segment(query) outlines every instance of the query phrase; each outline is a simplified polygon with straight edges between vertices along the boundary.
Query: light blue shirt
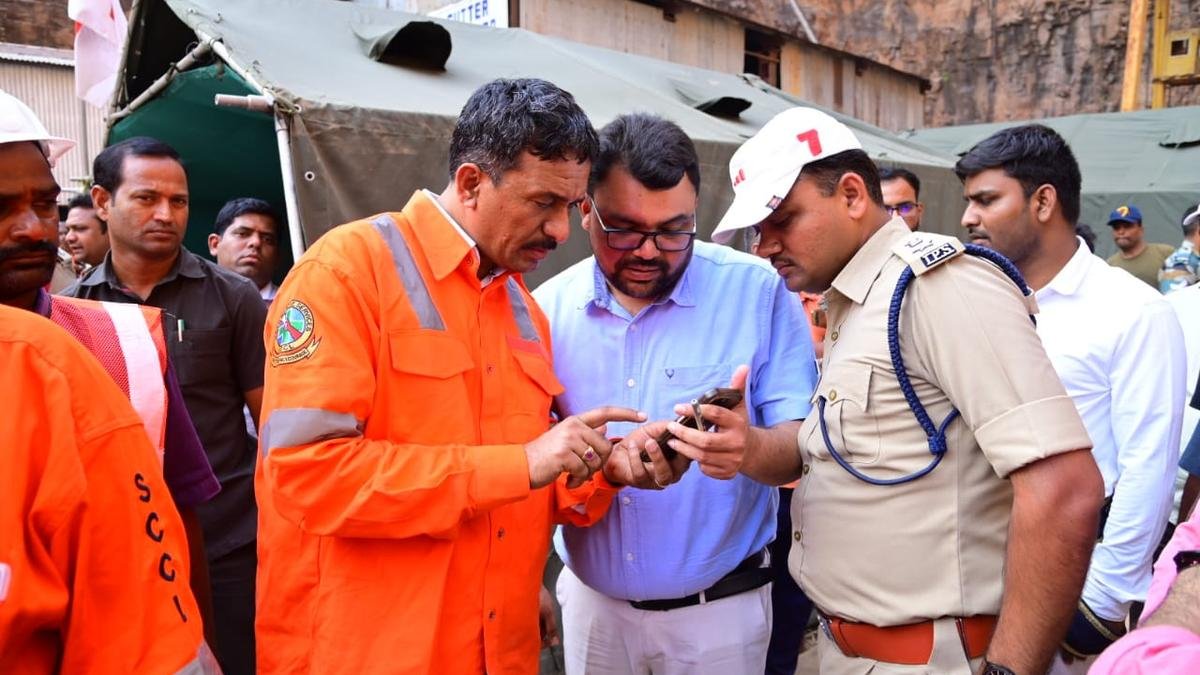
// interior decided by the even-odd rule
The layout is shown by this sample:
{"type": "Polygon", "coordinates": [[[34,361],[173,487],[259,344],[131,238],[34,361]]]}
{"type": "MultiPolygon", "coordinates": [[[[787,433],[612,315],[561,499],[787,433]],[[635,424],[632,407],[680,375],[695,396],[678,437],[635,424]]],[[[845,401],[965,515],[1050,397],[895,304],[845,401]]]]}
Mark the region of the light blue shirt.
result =
{"type": "MultiPolygon", "coordinates": [[[[562,414],[574,414],[602,405],[626,406],[647,412],[650,420],[674,419],[673,405],[690,401],[712,387],[727,386],[737,365],[750,365],[747,398],[751,424],[769,426],[806,417],[817,377],[810,331],[798,296],[789,292],[773,269],[762,260],[723,246],[697,241],[692,259],[670,296],[631,316],[614,298],[593,258],[588,258],[547,281],[533,295],[550,320],[556,374],[566,388],[556,401],[562,414]]],[[[677,598],[704,590],[775,538],[778,491],[740,475],[729,481],[708,478],[693,464],[680,482],[662,491],[622,488],[605,518],[591,528],[562,527],[555,537],[555,546],[562,559],[586,585],[610,597],[632,600],[677,598]]],[[[612,423],[607,436],[620,438],[636,427],[630,423],[612,423]]]]}

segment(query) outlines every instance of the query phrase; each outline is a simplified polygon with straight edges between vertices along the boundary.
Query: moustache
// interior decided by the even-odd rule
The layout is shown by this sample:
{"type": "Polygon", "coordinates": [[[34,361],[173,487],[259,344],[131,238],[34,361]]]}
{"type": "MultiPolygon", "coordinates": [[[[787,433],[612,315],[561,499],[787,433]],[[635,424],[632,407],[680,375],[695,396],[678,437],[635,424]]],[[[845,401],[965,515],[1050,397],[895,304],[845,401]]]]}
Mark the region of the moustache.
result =
{"type": "Polygon", "coordinates": [[[633,258],[624,259],[617,263],[616,270],[619,271],[630,268],[646,270],[653,269],[660,272],[665,273],[668,267],[665,261],[657,260],[648,260],[633,258]]]}
{"type": "Polygon", "coordinates": [[[3,262],[13,257],[37,253],[45,253],[53,259],[57,254],[59,247],[48,241],[19,244],[13,246],[0,248],[0,262],[3,262]]]}
{"type": "Polygon", "coordinates": [[[524,248],[529,249],[544,249],[548,251],[553,251],[558,247],[558,242],[551,238],[546,238],[546,239],[524,245],[524,248]]]}

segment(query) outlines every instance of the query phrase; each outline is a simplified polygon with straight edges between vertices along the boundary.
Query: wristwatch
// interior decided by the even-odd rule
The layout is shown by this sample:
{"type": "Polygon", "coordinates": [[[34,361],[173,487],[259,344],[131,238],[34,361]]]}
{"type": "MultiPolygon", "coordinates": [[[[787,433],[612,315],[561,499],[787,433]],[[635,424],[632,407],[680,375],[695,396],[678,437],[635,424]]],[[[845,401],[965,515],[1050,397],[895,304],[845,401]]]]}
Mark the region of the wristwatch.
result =
{"type": "Polygon", "coordinates": [[[987,661],[984,665],[982,672],[982,675],[1016,675],[1014,671],[1002,665],[987,661]]]}
{"type": "Polygon", "coordinates": [[[1177,573],[1194,566],[1200,565],[1200,550],[1183,550],[1176,553],[1174,557],[1177,573]]]}

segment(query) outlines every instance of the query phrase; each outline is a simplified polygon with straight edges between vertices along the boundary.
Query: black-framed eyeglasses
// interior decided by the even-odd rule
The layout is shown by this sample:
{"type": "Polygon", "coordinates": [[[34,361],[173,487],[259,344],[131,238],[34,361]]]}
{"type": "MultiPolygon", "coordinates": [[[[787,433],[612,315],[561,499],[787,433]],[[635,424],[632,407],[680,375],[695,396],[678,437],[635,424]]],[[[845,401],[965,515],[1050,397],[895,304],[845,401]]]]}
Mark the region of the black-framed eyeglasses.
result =
{"type": "Polygon", "coordinates": [[[907,201],[891,206],[887,206],[885,207],[889,214],[894,215],[898,214],[902,216],[910,215],[917,207],[917,203],[911,201],[907,201]]]}
{"type": "Polygon", "coordinates": [[[647,232],[635,230],[612,228],[607,227],[594,200],[589,197],[592,209],[600,226],[606,237],[606,242],[609,247],[615,250],[628,251],[639,249],[644,243],[647,238],[652,238],[659,251],[666,252],[677,252],[687,250],[691,245],[696,234],[694,216],[692,216],[692,229],[688,231],[651,231],[647,232]]]}

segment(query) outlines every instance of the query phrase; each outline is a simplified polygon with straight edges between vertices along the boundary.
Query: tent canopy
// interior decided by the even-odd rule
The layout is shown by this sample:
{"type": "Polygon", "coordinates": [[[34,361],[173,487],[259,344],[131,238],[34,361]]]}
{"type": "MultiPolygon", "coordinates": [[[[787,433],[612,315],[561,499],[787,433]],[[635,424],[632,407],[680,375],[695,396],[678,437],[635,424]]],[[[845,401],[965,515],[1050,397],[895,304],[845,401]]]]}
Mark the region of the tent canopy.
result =
{"type": "MultiPolygon", "coordinates": [[[[1181,240],[1180,220],[1185,210],[1200,201],[1200,106],[1118,113],[1083,114],[1030,121],[1054,128],[1070,144],[1080,166],[1082,177],[1082,206],[1081,221],[1090,224],[1097,233],[1097,252],[1108,256],[1116,250],[1106,226],[1110,211],[1123,203],[1135,204],[1142,210],[1147,240],[1176,244],[1181,240]]],[[[924,129],[904,134],[913,140],[955,156],[963,154],[977,143],[999,130],[1028,122],[1009,122],[924,129]]]]}
{"type": "MultiPolygon", "coordinates": [[[[287,120],[296,197],[305,240],[310,243],[332,226],[380,211],[399,209],[415,188],[440,190],[448,181],[447,152],[449,137],[461,106],[478,86],[497,77],[540,77],[571,92],[598,128],[624,112],[651,112],[675,121],[697,142],[703,177],[699,217],[701,232],[710,232],[733,197],[727,176],[728,159],[739,144],[780,111],[801,103],[753,77],[721,73],[580,44],[518,29],[488,28],[327,0],[144,0],[135,7],[132,34],[124,66],[121,106],[138,95],[205,36],[220,41],[233,68],[246,73],[249,87],[260,87],[276,99],[276,110],[287,120]],[[372,59],[382,51],[381,42],[414,22],[432,22],[448,31],[451,51],[443,69],[387,63],[372,59]]],[[[872,158],[909,167],[922,178],[930,229],[951,232],[956,228],[960,188],[950,169],[954,158],[839,113],[828,111],[853,128],[872,158]],[[937,204],[951,207],[940,215],[937,204]]],[[[224,174],[210,177],[221,184],[237,183],[240,171],[278,171],[278,157],[263,153],[260,163],[229,166],[224,174]]],[[[538,277],[589,254],[585,238],[576,236],[538,277]]],[[[160,138],[171,142],[194,131],[156,123],[160,138]]],[[[132,112],[121,124],[136,127],[140,117],[161,114],[148,104],[132,112]]],[[[184,87],[173,85],[158,97],[180,96],[184,87]]],[[[223,145],[214,145],[208,152],[225,152],[223,145]]],[[[233,112],[215,108],[215,116],[233,112]]]]}

